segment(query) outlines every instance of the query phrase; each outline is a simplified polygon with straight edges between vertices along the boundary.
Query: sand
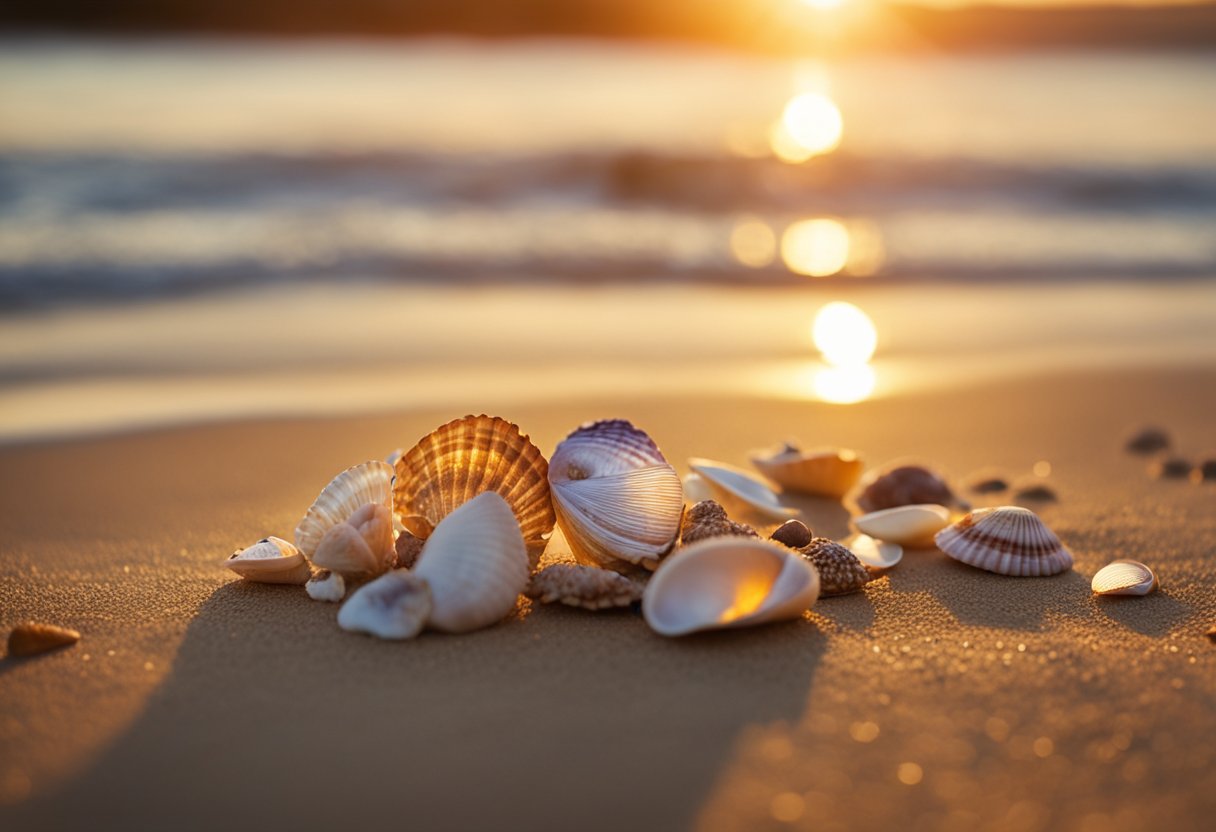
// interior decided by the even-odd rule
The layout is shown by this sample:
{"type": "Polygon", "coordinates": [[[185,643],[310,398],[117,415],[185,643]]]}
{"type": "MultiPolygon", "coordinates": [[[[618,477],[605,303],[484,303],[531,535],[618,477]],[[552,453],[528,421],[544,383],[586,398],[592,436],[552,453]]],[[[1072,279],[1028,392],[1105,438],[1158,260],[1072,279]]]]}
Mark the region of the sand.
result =
{"type": "MultiPolygon", "coordinates": [[[[1108,830],[1205,828],[1216,811],[1216,647],[1203,635],[1216,620],[1216,486],[1150,479],[1143,461],[1120,451],[1125,432],[1148,421],[1168,426],[1191,457],[1216,448],[1216,369],[1053,376],[836,407],[807,403],[679,398],[552,403],[507,412],[547,451],[584,418],[624,415],[651,431],[678,467],[693,453],[742,463],[749,448],[789,436],[856,447],[874,464],[908,454],[936,461],[958,477],[991,465],[1018,476],[1045,459],[1061,501],[1040,511],[1076,554],[1076,570],[1051,579],[1008,579],[971,569],[934,552],[915,552],[861,595],[821,600],[802,621],[669,641],[652,634],[635,611],[597,614],[522,604],[514,618],[476,634],[386,644],[337,630],[334,606],[309,601],[299,589],[245,584],[217,565],[234,548],[269,533],[287,534],[324,481],[348,464],[382,455],[459,412],[419,412],[383,418],[233,423],[0,450],[0,626],[35,618],[81,630],[79,645],[31,660],[0,660],[0,829],[356,828],[355,823],[405,829],[895,829],[1108,830]],[[1110,559],[1131,556],[1158,567],[1162,592],[1140,599],[1096,599],[1088,578],[1110,559]]],[[[806,517],[819,533],[843,535],[848,515],[837,503],[805,501],[806,517]]]]}

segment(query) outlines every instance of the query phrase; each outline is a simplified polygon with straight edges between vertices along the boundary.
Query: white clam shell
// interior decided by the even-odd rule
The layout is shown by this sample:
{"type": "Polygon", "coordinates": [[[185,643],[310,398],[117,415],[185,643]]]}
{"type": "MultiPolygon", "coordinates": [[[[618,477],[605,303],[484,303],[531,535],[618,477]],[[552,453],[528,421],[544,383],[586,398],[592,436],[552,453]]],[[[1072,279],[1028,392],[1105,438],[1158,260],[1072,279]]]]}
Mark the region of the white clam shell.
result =
{"type": "Polygon", "coordinates": [[[227,567],[244,579],[264,583],[291,584],[305,584],[310,578],[311,568],[303,554],[291,543],[280,538],[271,536],[261,540],[251,546],[233,553],[224,563],[227,567]]]}
{"type": "Polygon", "coordinates": [[[321,492],[295,530],[296,545],[303,554],[319,566],[348,574],[377,574],[386,570],[396,556],[392,546],[392,489],[393,467],[381,461],[368,461],[352,467],[337,475],[321,492]],[[370,503],[388,510],[387,532],[382,527],[383,513],[368,507],[370,503]],[[318,549],[327,536],[331,537],[318,559],[318,549]],[[360,537],[370,552],[370,557],[355,540],[360,537]],[[333,532],[338,525],[347,527],[333,532]]]}
{"type": "Polygon", "coordinates": [[[799,617],[819,596],[819,576],[814,567],[796,553],[779,544],[752,538],[720,537],[703,540],[680,549],[662,564],[646,588],[643,599],[643,614],[650,627],[663,636],[679,636],[702,630],[734,628],[799,617]]]}
{"type": "Polygon", "coordinates": [[[432,595],[427,582],[403,569],[391,571],[357,589],[338,612],[338,625],[347,631],[368,633],[383,639],[396,640],[412,638],[420,633],[432,611],[432,595]]]}
{"type": "Polygon", "coordinates": [[[780,504],[777,495],[761,480],[749,472],[725,463],[702,458],[690,458],[689,467],[708,484],[714,498],[731,514],[754,513],[773,520],[785,520],[797,515],[798,511],[780,504]]]}
{"type": "Polygon", "coordinates": [[[713,498],[713,492],[703,478],[694,473],[686,474],[682,479],[684,493],[686,500],[695,504],[713,498]]]}
{"type": "Polygon", "coordinates": [[[341,574],[326,569],[315,572],[305,585],[306,592],[313,600],[336,603],[342,600],[346,592],[345,582],[341,574]]]}
{"type": "Polygon", "coordinates": [[[429,583],[433,600],[433,609],[427,624],[432,628],[448,632],[466,632],[488,626],[507,616],[515,607],[518,596],[528,583],[530,569],[528,556],[519,524],[508,503],[497,492],[487,491],[471,499],[445,517],[436,527],[424,546],[413,574],[429,583]]]}
{"type": "Polygon", "coordinates": [[[1072,555],[1049,528],[1029,509],[1016,506],[975,509],[957,522],[938,533],[935,539],[938,547],[950,557],[988,571],[1011,576],[1048,576],[1058,574],[1071,568],[1073,561],[1072,555]]]}
{"type": "Polygon", "coordinates": [[[625,420],[609,420],[582,425],[559,443],[550,461],[548,476],[559,525],[577,561],[585,565],[611,569],[626,575],[653,569],[673,547],[679,533],[684,504],[684,492],[680,478],[650,437],[625,420]]]}
{"type": "Polygon", "coordinates": [[[950,524],[950,512],[946,507],[930,504],[921,504],[898,507],[876,511],[855,518],[853,522],[859,531],[874,538],[912,548],[933,548],[935,534],[950,524]]]}
{"type": "Polygon", "coordinates": [[[1151,568],[1144,564],[1133,560],[1117,560],[1099,570],[1092,578],[1091,587],[1093,592],[1100,595],[1122,595],[1141,596],[1149,594],[1158,588],[1159,583],[1157,577],[1151,568]]]}
{"type": "Polygon", "coordinates": [[[864,463],[854,451],[846,449],[824,448],[804,452],[790,444],[774,450],[752,452],[751,459],[753,465],[763,474],[787,491],[837,499],[843,497],[857,482],[863,472],[864,463]]]}
{"type": "Polygon", "coordinates": [[[902,560],[903,552],[903,547],[895,543],[876,540],[867,534],[858,534],[844,541],[844,545],[855,555],[862,564],[871,569],[887,569],[895,566],[902,560]]]}

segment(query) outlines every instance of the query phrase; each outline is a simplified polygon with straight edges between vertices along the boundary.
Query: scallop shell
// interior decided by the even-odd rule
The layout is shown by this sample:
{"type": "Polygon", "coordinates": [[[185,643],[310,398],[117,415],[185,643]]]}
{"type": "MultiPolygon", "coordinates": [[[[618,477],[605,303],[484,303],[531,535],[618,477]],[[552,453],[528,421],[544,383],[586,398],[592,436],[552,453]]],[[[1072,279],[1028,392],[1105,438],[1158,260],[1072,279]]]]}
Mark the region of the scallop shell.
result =
{"type": "Polygon", "coordinates": [[[508,503],[496,492],[483,492],[457,508],[439,523],[425,545],[413,574],[429,583],[433,599],[433,608],[427,625],[448,632],[465,632],[485,627],[502,619],[515,608],[517,597],[527,586],[530,570],[528,556],[518,522],[508,503]]]}
{"type": "Polygon", "coordinates": [[[862,489],[856,498],[857,506],[865,513],[906,505],[936,504],[963,511],[968,510],[970,506],[955,495],[942,475],[922,465],[897,463],[867,474],[862,481],[862,489]]]}
{"type": "Polygon", "coordinates": [[[729,464],[701,458],[690,458],[689,465],[709,486],[716,500],[732,514],[753,513],[769,519],[782,521],[798,514],[797,510],[781,505],[776,494],[762,481],[750,473],[729,464]]]}
{"type": "Polygon", "coordinates": [[[844,595],[856,592],[875,578],[848,548],[827,538],[813,538],[807,545],[797,550],[807,561],[814,565],[819,575],[821,597],[844,595]]]}
{"type": "Polygon", "coordinates": [[[236,551],[224,562],[227,567],[244,579],[257,582],[266,583],[303,585],[308,581],[311,575],[311,569],[304,555],[288,541],[275,537],[267,537],[245,549],[236,551]]]}
{"type": "Polygon", "coordinates": [[[306,557],[311,557],[321,540],[332,527],[347,520],[358,510],[367,504],[374,503],[392,507],[392,467],[382,461],[368,461],[347,469],[336,476],[325,487],[297,526],[295,533],[296,545],[306,557]]]}
{"type": "Polygon", "coordinates": [[[1127,595],[1140,596],[1147,595],[1156,590],[1159,584],[1157,577],[1151,568],[1142,563],[1132,560],[1117,560],[1099,570],[1092,578],[1091,587],[1093,592],[1100,595],[1127,595]]]}
{"type": "Polygon", "coordinates": [[[877,570],[885,570],[898,564],[903,557],[903,549],[900,545],[889,542],[876,540],[868,535],[858,534],[842,542],[866,568],[877,570]]]}
{"type": "Polygon", "coordinates": [[[950,524],[950,510],[938,505],[924,504],[904,506],[881,510],[857,517],[853,522],[860,532],[881,540],[912,548],[932,548],[934,544],[934,535],[950,524]]]}
{"type": "Polygon", "coordinates": [[[364,585],[354,592],[339,611],[337,620],[340,627],[348,631],[368,633],[383,639],[398,640],[413,638],[421,632],[432,611],[433,603],[431,591],[426,581],[405,569],[391,571],[364,585]]]}
{"type": "Polygon", "coordinates": [[[548,474],[558,521],[577,561],[585,565],[606,568],[628,575],[654,569],[673,546],[679,533],[685,498],[679,476],[649,436],[625,420],[608,420],[585,424],[566,437],[555,449],[548,474]]]}
{"type": "Polygon", "coordinates": [[[342,600],[346,592],[345,582],[341,574],[327,569],[321,569],[314,573],[305,585],[306,593],[314,600],[335,603],[342,600]]]}
{"type": "Polygon", "coordinates": [[[786,491],[838,499],[844,496],[857,482],[863,471],[863,462],[854,451],[846,449],[821,449],[804,452],[789,443],[779,449],[754,453],[751,459],[754,466],[764,475],[778,484],[786,491]]]}
{"type": "Polygon", "coordinates": [[[559,602],[566,605],[593,610],[626,607],[641,600],[645,585],[609,570],[573,564],[554,564],[533,575],[525,593],[529,597],[544,603],[559,602]]]}
{"type": "Polygon", "coordinates": [[[988,571],[1011,576],[1051,576],[1071,569],[1073,557],[1056,536],[1031,510],[1016,506],[975,509],[956,523],[938,533],[935,539],[938,547],[950,557],[988,571]]]}
{"type": "Polygon", "coordinates": [[[449,515],[477,495],[487,492],[499,493],[513,511],[524,539],[530,564],[534,568],[545,548],[554,526],[555,518],[547,476],[548,464],[538,448],[514,424],[497,417],[471,415],[445,424],[424,437],[396,462],[397,479],[394,488],[395,510],[404,528],[424,540],[449,515]]]}
{"type": "Polygon", "coordinates": [[[751,538],[725,537],[704,540],[679,550],[662,564],[646,588],[642,606],[645,619],[651,628],[661,635],[678,636],[702,630],[735,628],[800,617],[819,596],[819,575],[808,561],[780,544],[751,538]]]}
{"type": "Polygon", "coordinates": [[[681,525],[681,541],[684,546],[703,539],[724,536],[759,537],[758,533],[750,526],[730,520],[725,510],[713,500],[705,500],[698,503],[685,512],[681,525]]]}

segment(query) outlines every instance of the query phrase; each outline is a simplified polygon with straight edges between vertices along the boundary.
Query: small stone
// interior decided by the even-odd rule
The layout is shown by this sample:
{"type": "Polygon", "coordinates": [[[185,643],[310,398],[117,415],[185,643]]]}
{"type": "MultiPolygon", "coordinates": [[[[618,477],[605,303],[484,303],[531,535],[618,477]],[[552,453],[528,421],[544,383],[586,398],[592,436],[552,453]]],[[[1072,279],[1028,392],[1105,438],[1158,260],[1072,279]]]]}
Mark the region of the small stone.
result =
{"type": "Polygon", "coordinates": [[[794,549],[798,549],[809,544],[813,537],[812,531],[802,521],[795,519],[790,519],[775,530],[771,535],[771,539],[794,549]]]}
{"type": "Polygon", "coordinates": [[[1172,443],[1168,433],[1161,428],[1149,426],[1142,429],[1129,437],[1125,445],[1125,450],[1131,453],[1146,455],[1168,449],[1172,443]]]}
{"type": "Polygon", "coordinates": [[[8,656],[33,656],[59,648],[69,646],[79,641],[81,637],[79,632],[58,626],[33,622],[29,622],[16,626],[10,633],[8,639],[8,656]]]}
{"type": "Polygon", "coordinates": [[[1043,483],[1032,483],[1019,487],[1014,494],[1015,499],[1027,501],[1050,502],[1054,502],[1058,500],[1056,492],[1050,487],[1043,483]]]}
{"type": "Polygon", "coordinates": [[[1211,458],[1203,461],[1193,469],[1191,476],[1194,482],[1198,483],[1216,481],[1216,458],[1211,458]]]}
{"type": "Polygon", "coordinates": [[[395,543],[396,559],[396,568],[411,568],[417,560],[422,550],[425,540],[419,538],[404,529],[399,535],[395,543]]]}
{"type": "Polygon", "coordinates": [[[808,544],[798,550],[802,556],[816,567],[820,578],[820,597],[849,594],[858,591],[874,577],[848,548],[827,538],[813,538],[808,544]]]}
{"type": "Polygon", "coordinates": [[[686,545],[699,540],[715,537],[726,536],[759,537],[758,533],[750,526],[732,521],[728,517],[724,508],[713,500],[704,500],[696,504],[685,513],[682,523],[681,542],[686,545]]]}
{"type": "Polygon", "coordinates": [[[1008,490],[1009,484],[1006,480],[1000,477],[988,477],[972,482],[969,487],[972,492],[978,494],[987,494],[1000,493],[1008,490]]]}
{"type": "Polygon", "coordinates": [[[1156,478],[1171,479],[1182,479],[1190,476],[1194,466],[1188,460],[1177,457],[1173,457],[1154,464],[1150,469],[1150,474],[1156,478]]]}

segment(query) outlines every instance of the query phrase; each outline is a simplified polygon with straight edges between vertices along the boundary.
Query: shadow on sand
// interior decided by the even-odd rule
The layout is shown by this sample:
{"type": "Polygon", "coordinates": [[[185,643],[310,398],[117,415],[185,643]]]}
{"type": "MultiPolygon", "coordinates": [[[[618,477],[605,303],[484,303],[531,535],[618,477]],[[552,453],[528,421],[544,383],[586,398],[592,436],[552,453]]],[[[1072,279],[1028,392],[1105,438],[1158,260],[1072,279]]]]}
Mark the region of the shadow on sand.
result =
{"type": "Polygon", "coordinates": [[[72,781],[11,810],[12,829],[111,828],[117,829],[348,828],[363,821],[387,828],[455,829],[678,829],[691,827],[746,726],[801,718],[827,639],[810,620],[669,641],[652,634],[636,612],[593,614],[562,608],[539,608],[488,630],[464,636],[428,634],[411,643],[386,643],[342,632],[332,623],[337,607],[308,601],[296,590],[231,582],[206,599],[188,628],[168,676],[131,727],[72,781]]]}

